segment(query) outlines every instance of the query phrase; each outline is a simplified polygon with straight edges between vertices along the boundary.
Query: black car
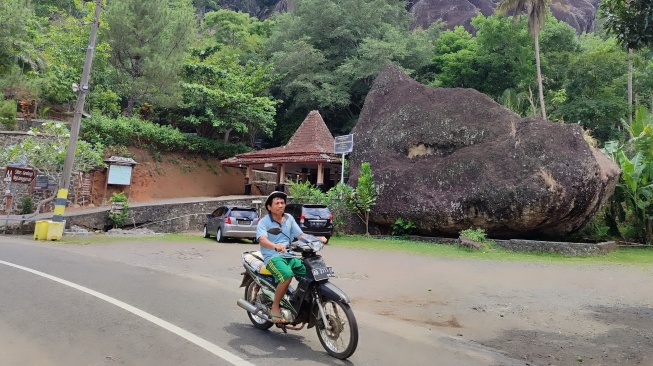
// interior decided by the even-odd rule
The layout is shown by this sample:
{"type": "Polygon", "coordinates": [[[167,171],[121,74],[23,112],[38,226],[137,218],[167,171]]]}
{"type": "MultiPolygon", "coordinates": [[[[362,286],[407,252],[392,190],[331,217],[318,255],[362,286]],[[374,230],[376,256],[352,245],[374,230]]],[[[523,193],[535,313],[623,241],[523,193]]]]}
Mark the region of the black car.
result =
{"type": "Polygon", "coordinates": [[[333,217],[329,209],[326,205],[318,204],[297,204],[294,203],[286,205],[285,212],[293,216],[296,221],[303,232],[317,236],[325,236],[328,240],[333,234],[333,217]]]}

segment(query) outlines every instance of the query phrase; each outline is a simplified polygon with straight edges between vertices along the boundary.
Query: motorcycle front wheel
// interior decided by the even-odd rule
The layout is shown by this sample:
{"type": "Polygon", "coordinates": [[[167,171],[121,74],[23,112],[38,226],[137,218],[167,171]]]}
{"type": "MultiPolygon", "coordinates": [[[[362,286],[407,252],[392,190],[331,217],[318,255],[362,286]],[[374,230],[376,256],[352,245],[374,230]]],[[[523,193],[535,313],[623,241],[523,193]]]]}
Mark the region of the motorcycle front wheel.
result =
{"type": "Polygon", "coordinates": [[[348,304],[339,301],[329,300],[324,300],[323,305],[327,321],[331,328],[328,330],[318,312],[318,320],[316,330],[319,340],[326,351],[332,356],[339,359],[345,359],[351,356],[356,349],[358,341],[358,330],[357,323],[352,310],[348,304]]]}
{"type": "MultiPolygon", "coordinates": [[[[256,282],[250,281],[248,285],[245,288],[245,293],[244,297],[246,301],[256,305],[257,301],[257,296],[260,290],[260,288],[256,282]]],[[[254,327],[258,329],[266,330],[273,326],[273,323],[266,320],[260,317],[249,312],[247,314],[254,327]]]]}

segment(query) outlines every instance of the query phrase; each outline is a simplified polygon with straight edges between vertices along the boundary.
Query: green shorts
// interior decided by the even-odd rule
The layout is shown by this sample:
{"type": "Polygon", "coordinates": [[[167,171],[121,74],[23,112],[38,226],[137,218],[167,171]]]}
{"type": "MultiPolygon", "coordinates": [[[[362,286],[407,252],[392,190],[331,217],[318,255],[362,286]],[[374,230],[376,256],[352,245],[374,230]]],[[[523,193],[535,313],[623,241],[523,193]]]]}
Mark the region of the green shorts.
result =
{"type": "Polygon", "coordinates": [[[278,283],[282,283],[294,276],[299,282],[306,274],[306,269],[301,260],[295,257],[291,258],[284,258],[280,256],[275,256],[269,260],[267,267],[277,282],[278,283]]]}

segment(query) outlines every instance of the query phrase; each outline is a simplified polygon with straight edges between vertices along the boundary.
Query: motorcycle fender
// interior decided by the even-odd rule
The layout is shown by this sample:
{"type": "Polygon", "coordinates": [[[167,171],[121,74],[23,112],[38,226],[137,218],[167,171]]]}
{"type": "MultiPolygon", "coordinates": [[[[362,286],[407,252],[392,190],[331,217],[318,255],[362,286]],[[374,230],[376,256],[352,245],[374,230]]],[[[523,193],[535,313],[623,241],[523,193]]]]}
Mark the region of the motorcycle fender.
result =
{"type": "Polygon", "coordinates": [[[239,287],[244,287],[248,285],[251,281],[253,281],[251,277],[246,273],[244,273],[243,279],[239,287]]]}
{"type": "Polygon", "coordinates": [[[339,288],[335,285],[329,282],[320,282],[320,293],[326,298],[336,301],[341,301],[344,303],[350,303],[350,300],[346,294],[339,288]]]}

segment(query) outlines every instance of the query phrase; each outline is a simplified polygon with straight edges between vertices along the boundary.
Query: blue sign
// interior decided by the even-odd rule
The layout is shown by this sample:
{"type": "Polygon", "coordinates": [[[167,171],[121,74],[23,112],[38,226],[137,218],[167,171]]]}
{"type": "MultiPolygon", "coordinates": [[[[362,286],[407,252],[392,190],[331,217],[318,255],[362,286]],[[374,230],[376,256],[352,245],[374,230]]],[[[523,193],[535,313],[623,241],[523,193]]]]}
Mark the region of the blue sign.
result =
{"type": "Polygon", "coordinates": [[[343,154],[351,152],[353,149],[353,133],[348,135],[340,136],[335,137],[334,142],[334,154],[343,154]]]}

